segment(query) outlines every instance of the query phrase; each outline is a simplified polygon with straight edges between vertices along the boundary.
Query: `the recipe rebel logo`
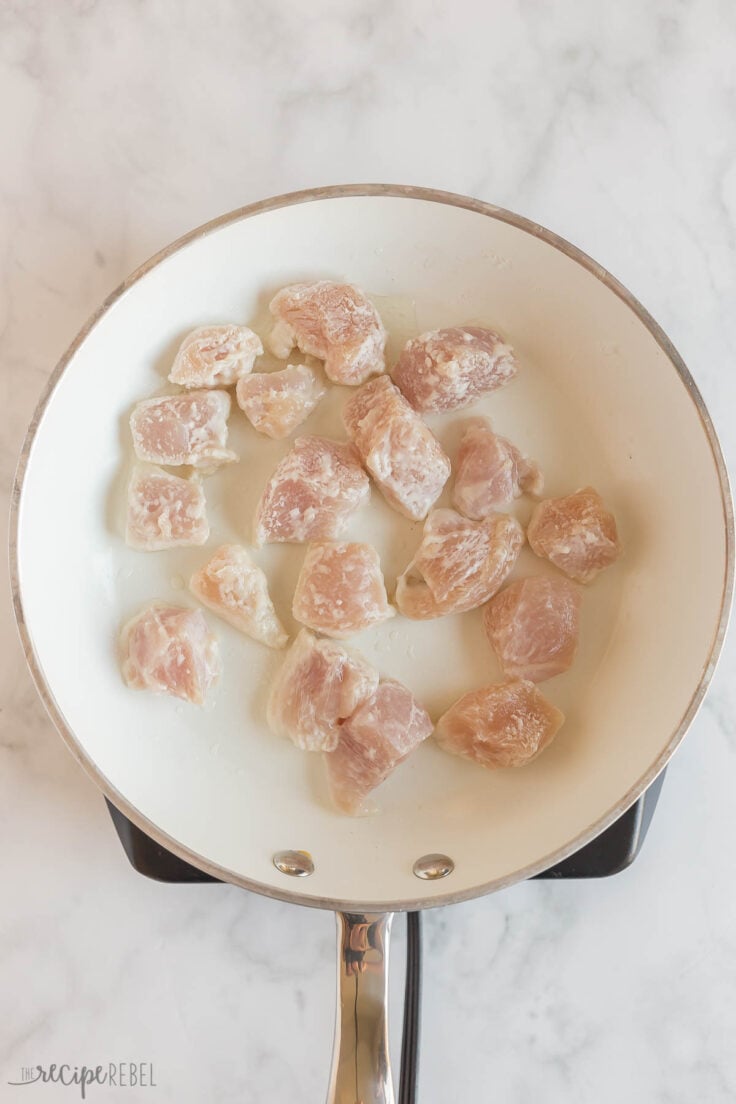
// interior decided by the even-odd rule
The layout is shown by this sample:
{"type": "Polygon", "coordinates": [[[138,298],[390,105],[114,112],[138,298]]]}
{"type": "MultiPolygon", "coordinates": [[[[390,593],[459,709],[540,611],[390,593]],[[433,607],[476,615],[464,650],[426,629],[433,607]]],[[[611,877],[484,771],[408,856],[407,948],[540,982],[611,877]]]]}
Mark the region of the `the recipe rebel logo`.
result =
{"type": "Polygon", "coordinates": [[[20,1072],[20,1079],[7,1081],[8,1086],[21,1087],[33,1084],[53,1084],[68,1087],[76,1087],[82,1100],[87,1100],[87,1090],[93,1086],[102,1086],[133,1089],[156,1088],[153,1064],[142,1062],[110,1062],[106,1064],[93,1066],[62,1064],[23,1066],[20,1072]]]}

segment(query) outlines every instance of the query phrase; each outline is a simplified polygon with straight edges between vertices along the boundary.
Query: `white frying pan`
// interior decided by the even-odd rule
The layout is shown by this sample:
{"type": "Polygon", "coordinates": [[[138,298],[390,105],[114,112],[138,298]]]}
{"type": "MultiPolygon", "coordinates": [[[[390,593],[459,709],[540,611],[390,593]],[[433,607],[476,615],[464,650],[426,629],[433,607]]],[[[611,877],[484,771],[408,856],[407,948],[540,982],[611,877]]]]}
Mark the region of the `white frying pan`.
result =
{"type": "MultiPolygon", "coordinates": [[[[380,914],[466,900],[534,875],[581,847],[614,821],[648,786],[678,746],[706,691],[725,631],[733,580],[733,517],[722,456],[702,399],[676,351],[642,306],[600,266],[566,242],[523,218],[471,199],[421,189],[370,185],[319,189],[274,199],[231,213],[184,237],[148,262],[108,298],[63,356],[30,426],[17,477],[11,558],[17,617],[29,664],[49,712],[72,752],[108,797],[136,824],[178,856],[221,879],[277,898],[344,912],[340,974],[345,1008],[330,1101],[392,1101],[383,1010],[388,923],[380,914]],[[155,597],[195,605],[182,583],[206,555],[201,549],[149,554],[130,551],[122,540],[121,509],[130,448],[126,421],[133,402],[162,388],[176,344],[194,326],[213,321],[260,322],[270,295],[285,283],[321,277],[350,279],[373,295],[392,333],[392,353],[411,332],[469,321],[497,326],[516,348],[521,366],[518,380],[474,407],[542,463],[551,496],[593,483],[617,514],[625,556],[585,591],[581,653],[571,672],[546,685],[545,693],[567,713],[567,722],[549,750],[525,769],[490,772],[445,754],[428,742],[381,789],[382,814],[352,821],[329,809],[320,762],[267,732],[264,699],[280,657],[210,617],[225,660],[222,684],[203,710],[125,688],[115,655],[118,626],[144,602],[155,597]],[[273,862],[283,850],[309,851],[314,871],[296,881],[308,861],[273,862]],[[420,861],[436,852],[452,861],[434,864],[420,861]]],[[[405,681],[435,716],[461,693],[499,677],[476,612],[424,624],[393,618],[353,642],[384,672],[405,681]]],[[[230,437],[243,460],[206,482],[214,546],[224,540],[249,541],[250,518],[266,476],[289,445],[258,438],[236,409],[230,437]]],[[[376,543],[389,581],[407,563],[421,529],[402,520],[374,492],[372,504],[354,523],[349,535],[376,543]]],[[[303,549],[283,545],[258,552],[285,620],[303,549]]],[[[345,391],[335,388],[303,430],[342,437],[339,414],[345,391]]],[[[431,421],[452,454],[465,412],[431,421]]],[[[527,549],[517,572],[546,569],[527,549]]]]}

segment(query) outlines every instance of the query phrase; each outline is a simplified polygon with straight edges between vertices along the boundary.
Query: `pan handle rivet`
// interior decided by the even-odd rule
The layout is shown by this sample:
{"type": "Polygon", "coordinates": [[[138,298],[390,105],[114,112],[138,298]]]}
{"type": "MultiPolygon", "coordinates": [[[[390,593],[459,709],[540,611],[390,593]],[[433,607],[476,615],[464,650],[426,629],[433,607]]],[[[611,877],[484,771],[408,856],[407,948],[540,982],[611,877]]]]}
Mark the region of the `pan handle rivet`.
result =
{"type": "Polygon", "coordinates": [[[283,850],[273,855],[273,864],[281,873],[295,877],[305,877],[311,875],[315,869],[313,860],[309,852],[296,850],[283,850]]]}
{"type": "Polygon", "coordinates": [[[454,870],[455,864],[451,858],[442,854],[431,853],[423,856],[416,860],[413,866],[413,872],[416,877],[425,880],[436,880],[446,877],[454,870]]]}

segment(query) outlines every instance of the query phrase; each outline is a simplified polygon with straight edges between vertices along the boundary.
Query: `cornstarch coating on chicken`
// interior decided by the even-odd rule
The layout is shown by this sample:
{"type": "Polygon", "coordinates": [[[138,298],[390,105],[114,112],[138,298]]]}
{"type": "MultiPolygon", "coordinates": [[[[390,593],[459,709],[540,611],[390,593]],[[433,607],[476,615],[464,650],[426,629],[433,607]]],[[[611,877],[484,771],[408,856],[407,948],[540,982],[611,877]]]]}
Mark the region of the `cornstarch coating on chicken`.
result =
{"type": "Polygon", "coordinates": [[[288,637],[276,614],[269,592],[265,574],[253,561],[245,548],[237,545],[222,545],[190,580],[190,590],[202,603],[234,627],[269,647],[280,648],[286,645],[288,637]]]}
{"type": "Polygon", "coordinates": [[[267,722],[274,733],[288,738],[298,747],[308,751],[333,751],[338,742],[341,723],[351,716],[362,702],[371,697],[378,685],[379,674],[359,655],[332,641],[318,639],[303,628],[288,650],[281,668],[272,686],[267,708],[267,722]]]}
{"type": "Polygon", "coordinates": [[[456,701],[438,722],[435,733],[438,744],[445,750],[492,769],[524,765],[548,746],[564,722],[564,715],[546,699],[532,681],[516,680],[469,692],[456,701]]]}
{"type": "Polygon", "coordinates": [[[385,375],[365,384],[347,400],[343,409],[344,424],[366,467],[388,503],[411,520],[422,520],[439,496],[450,474],[450,462],[434,435],[385,375]]]}
{"type": "Polygon", "coordinates": [[[277,372],[252,374],[239,380],[236,390],[237,402],[256,430],[274,439],[280,439],[288,436],[306,420],[326,391],[318,374],[311,366],[296,365],[277,372]]]}
{"type": "Polygon", "coordinates": [[[370,376],[385,371],[386,332],[374,306],[361,290],[349,284],[321,281],[311,284],[298,284],[283,288],[271,301],[269,309],[276,321],[267,342],[272,352],[279,358],[286,358],[294,347],[323,361],[326,375],[334,382],[349,385],[361,384],[370,376]]]}
{"type": "Polygon", "coordinates": [[[544,481],[540,468],[534,461],[527,460],[515,446],[505,438],[495,434],[486,420],[478,419],[468,425],[463,434],[456,459],[453,506],[468,518],[481,519],[525,493],[537,496],[542,493],[544,481]]]}
{"type": "Polygon", "coordinates": [[[194,704],[201,705],[209,688],[219,678],[220,666],[217,641],[209,630],[202,611],[155,603],[145,608],[123,627],[120,639],[123,678],[129,687],[167,693],[194,704]]]}
{"type": "Polygon", "coordinates": [[[370,485],[354,447],[316,436],[296,438],[291,450],[277,467],[266,485],[256,512],[255,537],[257,546],[269,542],[303,542],[340,536],[352,513],[370,498],[370,485]]]}
{"type": "Polygon", "coordinates": [[[231,401],[228,392],[215,390],[200,390],[181,394],[147,399],[137,404],[130,418],[130,424],[136,456],[141,460],[168,466],[190,465],[203,470],[212,471],[222,464],[238,460],[237,455],[227,448],[227,419],[230,412],[231,401]]]}
{"type": "Polygon", "coordinates": [[[319,542],[309,545],[294,593],[292,612],[295,619],[313,630],[334,638],[342,639],[393,616],[395,612],[388,602],[378,554],[371,545],[362,543],[336,542],[319,542]]]}
{"type": "Polygon", "coordinates": [[[128,483],[126,541],[130,547],[144,551],[154,551],[183,546],[199,546],[207,541],[209,534],[205,497],[200,478],[196,474],[189,479],[179,477],[154,466],[136,465],[128,483]]]}
{"type": "Polygon", "coordinates": [[[363,802],[371,792],[431,734],[433,726],[429,716],[406,687],[391,679],[382,679],[373,695],[359,706],[339,729],[339,738],[336,749],[324,757],[332,801],[340,811],[354,815],[366,810],[363,802]]]}
{"type": "Polygon", "coordinates": [[[527,535],[531,548],[538,556],[546,558],[572,579],[582,583],[590,582],[601,570],[615,562],[621,552],[615,519],[605,507],[601,498],[593,488],[588,487],[565,497],[545,500],[536,507],[528,527],[527,535]]]}
{"type": "Polygon", "coordinates": [[[516,373],[517,368],[512,349],[494,331],[472,326],[463,326],[432,331],[410,340],[401,354],[392,374],[394,381],[415,409],[424,413],[439,413],[464,408],[485,394],[509,382],[516,373]]]}
{"type": "Polygon", "coordinates": [[[172,382],[188,388],[210,388],[231,386],[244,376],[251,372],[256,358],[264,352],[260,337],[247,327],[230,324],[199,327],[185,337],[178,351],[168,378],[172,382]]]}
{"type": "Polygon", "coordinates": [[[484,628],[506,677],[524,679],[538,683],[562,673],[571,667],[578,645],[581,590],[567,579],[533,576],[514,581],[494,597],[484,609],[484,628]]]}
{"type": "Polygon", "coordinates": [[[395,600],[400,612],[409,618],[422,620],[476,608],[490,599],[501,586],[514,566],[524,541],[523,529],[512,516],[497,514],[479,522],[471,521],[452,510],[438,509],[431,512],[426,522],[421,543],[410,564],[397,581],[395,600]]]}

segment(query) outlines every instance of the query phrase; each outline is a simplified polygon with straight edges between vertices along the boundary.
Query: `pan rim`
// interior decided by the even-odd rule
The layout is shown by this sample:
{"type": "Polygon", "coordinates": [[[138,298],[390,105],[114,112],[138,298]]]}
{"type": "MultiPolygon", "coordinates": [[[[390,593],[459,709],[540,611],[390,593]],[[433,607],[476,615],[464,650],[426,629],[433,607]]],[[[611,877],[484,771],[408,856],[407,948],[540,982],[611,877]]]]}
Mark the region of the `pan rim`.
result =
{"type": "Polygon", "coordinates": [[[533,877],[569,857],[615,822],[641,795],[666,766],[696,716],[716,668],[728,626],[734,587],[734,512],[727,471],[719,440],[698,387],[674,345],[638,299],[603,266],[565,239],[532,220],[495,205],[460,194],[419,186],[370,183],[320,186],[271,197],[230,211],[193,229],[153,255],[116,287],[84,324],[57,363],[36,406],[21,449],[12,489],[9,530],[9,563],[13,607],[21,643],[36,689],[51,719],[70,752],[100,791],[135,825],[167,850],[218,880],[288,903],[336,911],[361,912],[389,912],[431,908],[474,899],[533,877]],[[129,289],[160,264],[193,242],[226,226],[269,211],[310,202],[354,197],[403,198],[453,206],[504,222],[545,242],[587,270],[624,302],[651,334],[678,374],[699,416],[709,444],[719,481],[725,533],[726,558],[720,609],[711,647],[698,682],[683,715],[660,755],[616,804],[566,844],[517,871],[464,890],[400,901],[348,900],[311,895],[257,881],[220,866],[168,835],[131,804],[96,766],[66,722],[45,677],[26,622],[20,586],[18,551],[21,497],[30,456],[44,412],[71,359],[102,318],[129,289]]]}

